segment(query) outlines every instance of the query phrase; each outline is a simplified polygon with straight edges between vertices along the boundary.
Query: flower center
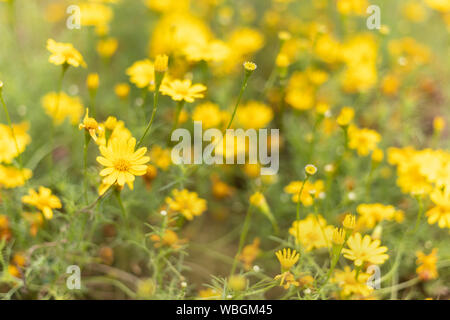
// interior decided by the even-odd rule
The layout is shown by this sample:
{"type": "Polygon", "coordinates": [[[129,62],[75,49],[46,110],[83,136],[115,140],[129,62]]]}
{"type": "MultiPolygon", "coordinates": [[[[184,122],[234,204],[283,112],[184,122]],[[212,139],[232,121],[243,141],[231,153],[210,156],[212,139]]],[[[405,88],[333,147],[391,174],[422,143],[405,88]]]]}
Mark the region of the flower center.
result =
{"type": "Polygon", "coordinates": [[[122,159],[118,159],[114,164],[114,168],[118,171],[128,171],[130,165],[129,161],[122,159]]]}

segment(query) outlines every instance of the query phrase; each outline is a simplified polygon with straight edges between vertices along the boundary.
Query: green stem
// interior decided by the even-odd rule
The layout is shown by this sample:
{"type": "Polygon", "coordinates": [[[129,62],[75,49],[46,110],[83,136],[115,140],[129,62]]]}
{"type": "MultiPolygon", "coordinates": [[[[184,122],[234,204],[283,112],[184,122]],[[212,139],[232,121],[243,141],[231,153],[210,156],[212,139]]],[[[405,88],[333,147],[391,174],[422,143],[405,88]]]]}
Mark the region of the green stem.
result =
{"type": "Polygon", "coordinates": [[[416,221],[415,228],[413,229],[413,233],[416,232],[420,224],[421,219],[423,214],[423,202],[421,196],[419,196],[421,195],[417,196],[417,200],[419,205],[419,209],[416,221]]]}
{"type": "Polygon", "coordinates": [[[231,126],[238,108],[240,102],[244,92],[247,86],[248,80],[251,73],[246,72],[242,85],[240,91],[238,98],[233,111],[232,116],[228,124],[226,129],[229,129],[231,126]]]}
{"type": "Polygon", "coordinates": [[[185,103],[185,102],[186,101],[182,100],[178,102],[177,107],[176,113],[175,115],[175,119],[169,135],[168,140],[168,144],[170,144],[171,138],[171,136],[173,132],[177,127],[179,122],[179,118],[182,110],[185,103]]]}
{"type": "Polygon", "coordinates": [[[236,268],[239,255],[240,255],[244,245],[249,229],[252,213],[252,205],[250,204],[245,217],[244,223],[240,237],[239,245],[238,247],[238,251],[235,256],[233,262],[230,274],[230,276],[234,274],[236,268]]]}
{"type": "Polygon", "coordinates": [[[90,140],[90,135],[88,131],[85,131],[84,149],[83,162],[84,185],[84,195],[86,204],[88,204],[88,194],[87,190],[88,188],[87,169],[87,159],[88,147],[90,140]]]}
{"type": "Polygon", "coordinates": [[[150,130],[153,123],[154,119],[157,109],[158,100],[159,96],[159,86],[156,88],[155,88],[153,104],[153,109],[152,113],[151,118],[143,134],[138,143],[136,148],[139,148],[147,134],[150,130]]]}
{"type": "Polygon", "coordinates": [[[127,221],[128,215],[126,210],[123,204],[123,202],[121,196],[121,190],[115,189],[114,191],[115,195],[120,207],[124,220],[127,221]]]}

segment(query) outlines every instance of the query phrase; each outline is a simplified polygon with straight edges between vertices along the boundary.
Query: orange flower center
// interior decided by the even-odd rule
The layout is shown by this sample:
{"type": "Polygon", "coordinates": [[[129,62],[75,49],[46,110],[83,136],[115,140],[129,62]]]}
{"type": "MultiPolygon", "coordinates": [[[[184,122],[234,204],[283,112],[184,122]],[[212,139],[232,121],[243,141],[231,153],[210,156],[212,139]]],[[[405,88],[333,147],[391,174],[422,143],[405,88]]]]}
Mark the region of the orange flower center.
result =
{"type": "Polygon", "coordinates": [[[123,171],[128,171],[130,165],[129,161],[122,159],[118,159],[114,164],[114,168],[118,171],[125,172],[123,171]]]}

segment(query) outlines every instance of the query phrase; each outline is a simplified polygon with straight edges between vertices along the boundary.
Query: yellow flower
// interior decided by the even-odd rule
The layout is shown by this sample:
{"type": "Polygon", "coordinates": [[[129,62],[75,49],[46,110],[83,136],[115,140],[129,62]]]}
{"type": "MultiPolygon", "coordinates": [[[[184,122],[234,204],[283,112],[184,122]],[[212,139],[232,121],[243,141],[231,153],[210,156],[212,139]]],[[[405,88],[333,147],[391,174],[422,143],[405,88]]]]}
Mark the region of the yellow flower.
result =
{"type": "Polygon", "coordinates": [[[103,4],[98,1],[94,2],[84,2],[79,4],[81,13],[81,24],[84,26],[94,26],[95,30],[98,35],[103,36],[108,33],[108,24],[113,17],[113,12],[111,8],[103,4]]]}
{"type": "Polygon", "coordinates": [[[192,121],[198,121],[202,122],[202,127],[206,129],[207,128],[214,128],[219,126],[222,122],[222,113],[218,105],[211,102],[206,102],[196,106],[192,114],[192,121]]]}
{"type": "Polygon", "coordinates": [[[408,1],[404,6],[403,4],[402,12],[405,17],[409,20],[413,22],[421,22],[425,20],[427,13],[427,12],[425,8],[422,3],[415,1],[408,1]]]}
{"type": "Polygon", "coordinates": [[[32,175],[32,171],[26,168],[21,170],[13,167],[7,167],[0,165],[0,186],[6,188],[15,188],[24,185],[26,180],[30,179],[32,175]]]}
{"type": "Polygon", "coordinates": [[[361,271],[358,275],[358,278],[356,278],[356,270],[351,270],[350,266],[345,266],[343,270],[335,270],[335,273],[332,282],[336,283],[341,289],[341,294],[345,297],[355,294],[361,296],[362,298],[369,296],[373,292],[373,288],[367,285],[367,280],[369,279],[370,275],[361,271]]]}
{"type": "Polygon", "coordinates": [[[223,199],[232,195],[234,190],[229,185],[222,181],[221,181],[217,175],[213,174],[211,177],[212,183],[212,192],[214,196],[218,199],[223,199]]]}
{"type": "Polygon", "coordinates": [[[273,118],[273,112],[271,108],[263,103],[255,101],[251,101],[239,107],[237,111],[236,118],[240,125],[245,129],[257,129],[264,128],[273,118]]]}
{"type": "Polygon", "coordinates": [[[342,252],[345,258],[349,259],[354,261],[355,266],[360,267],[367,262],[373,264],[383,264],[389,257],[385,252],[389,249],[384,246],[380,246],[380,240],[374,240],[368,235],[363,236],[359,233],[355,233],[347,240],[347,244],[348,248],[344,248],[342,252]]]}
{"type": "Polygon", "coordinates": [[[96,140],[97,145],[101,145],[105,146],[107,145],[107,141],[106,137],[107,133],[111,133],[110,134],[108,141],[114,138],[125,139],[131,139],[132,137],[131,133],[125,126],[124,121],[118,120],[114,117],[110,116],[104,123],[99,124],[98,137],[97,142],[96,140]]]}
{"type": "Polygon", "coordinates": [[[390,221],[395,220],[404,213],[399,210],[397,210],[391,205],[385,205],[377,203],[373,204],[362,204],[358,205],[357,209],[356,209],[360,216],[358,219],[358,226],[367,228],[371,229],[375,227],[378,223],[384,220],[390,221]]]}
{"type": "Polygon", "coordinates": [[[89,132],[90,135],[94,141],[97,141],[97,131],[101,130],[97,122],[94,118],[89,117],[89,110],[87,107],[85,116],[82,123],[79,124],[79,130],[85,129],[85,130],[89,132]]]}
{"type": "Polygon", "coordinates": [[[440,228],[450,228],[450,192],[443,190],[435,190],[430,194],[430,198],[435,205],[435,206],[426,212],[426,216],[428,217],[428,223],[433,224],[437,222],[440,228]]]}
{"type": "Polygon", "coordinates": [[[305,166],[305,170],[306,174],[311,176],[316,174],[317,170],[317,169],[314,165],[310,164],[309,164],[305,166]]]}
{"type": "Polygon", "coordinates": [[[144,156],[148,149],[144,147],[135,151],[136,139],[134,138],[110,138],[107,147],[101,145],[99,148],[102,155],[97,157],[97,161],[101,164],[106,167],[100,172],[100,176],[104,177],[102,183],[108,186],[110,186],[117,183],[122,188],[126,182],[130,189],[132,189],[135,176],[141,176],[146,174],[147,166],[146,164],[151,158],[144,156]]]}
{"type": "Polygon", "coordinates": [[[384,94],[388,96],[394,96],[398,91],[400,84],[398,77],[392,74],[389,74],[384,77],[382,81],[381,88],[384,94]]]}
{"type": "MultiPolygon", "coordinates": [[[[305,182],[302,192],[300,196],[300,200],[304,206],[311,206],[316,198],[318,198],[320,194],[324,189],[324,184],[322,180],[317,180],[316,182],[312,183],[308,181],[305,182]]],[[[294,181],[284,188],[284,192],[292,194],[292,201],[296,203],[298,200],[299,193],[302,187],[303,181],[294,181]]]]}
{"type": "Polygon", "coordinates": [[[288,271],[287,271],[274,277],[274,280],[280,280],[280,286],[283,286],[285,290],[286,289],[289,289],[291,285],[298,287],[300,284],[300,282],[295,280],[295,278],[293,274],[288,271]]]}
{"type": "Polygon", "coordinates": [[[340,112],[340,113],[337,118],[337,123],[341,126],[348,126],[351,122],[353,120],[354,116],[355,113],[353,108],[349,107],[343,107],[340,112]]]}
{"type": "Polygon", "coordinates": [[[222,61],[226,59],[230,53],[230,49],[223,41],[217,40],[213,40],[208,42],[195,42],[190,44],[185,47],[184,52],[188,60],[191,61],[197,62],[202,60],[206,61],[210,61],[217,62],[222,61]]]}
{"type": "Polygon", "coordinates": [[[44,219],[41,214],[37,212],[35,213],[23,212],[23,217],[30,225],[30,233],[33,237],[36,236],[39,229],[43,224],[44,223],[44,219]]]}
{"type": "Polygon", "coordinates": [[[419,278],[426,281],[438,278],[438,274],[436,264],[438,259],[437,254],[437,249],[433,248],[432,252],[428,255],[425,255],[423,252],[419,251],[416,254],[417,258],[416,262],[418,266],[416,272],[419,276],[419,278]]]}
{"type": "Polygon", "coordinates": [[[448,0],[425,0],[425,2],[430,8],[443,12],[450,12],[450,1],[448,0]]]}
{"type": "Polygon", "coordinates": [[[77,124],[83,113],[84,108],[81,101],[79,97],[71,97],[63,92],[60,93],[58,98],[58,93],[52,92],[47,94],[41,99],[41,103],[47,114],[52,117],[55,124],[60,124],[67,118],[69,118],[72,124],[77,124]]]}
{"type": "Polygon", "coordinates": [[[166,197],[165,201],[168,206],[169,210],[176,213],[181,213],[186,219],[191,220],[196,216],[200,216],[207,209],[207,205],[206,200],[198,197],[197,193],[193,192],[190,192],[186,189],[180,190],[174,189],[172,192],[172,197],[166,197]]]}
{"type": "Polygon", "coordinates": [[[168,56],[164,54],[163,55],[159,55],[156,57],[154,66],[155,72],[163,73],[167,71],[168,67],[168,56]]]}
{"type": "Polygon", "coordinates": [[[130,90],[130,86],[126,83],[120,83],[116,85],[115,84],[114,90],[117,97],[124,100],[125,99],[128,97],[130,90]]]}
{"type": "Polygon", "coordinates": [[[93,90],[97,89],[99,85],[99,77],[98,73],[89,73],[86,82],[88,89],[93,90]]]}
{"type": "Polygon", "coordinates": [[[260,243],[260,239],[259,238],[255,238],[251,244],[244,246],[240,255],[239,256],[239,260],[242,261],[246,270],[250,270],[252,266],[253,262],[258,256],[261,252],[260,248],[259,247],[260,243]]]}
{"type": "Polygon", "coordinates": [[[345,229],[353,230],[354,229],[356,224],[356,220],[355,216],[349,213],[345,215],[345,217],[342,224],[345,229]]]}
{"type": "Polygon", "coordinates": [[[360,129],[353,125],[351,125],[348,130],[349,138],[349,148],[357,150],[358,155],[365,156],[369,154],[369,152],[375,150],[377,144],[381,139],[380,134],[374,130],[369,129],[365,128],[360,129]]]}
{"type": "Polygon", "coordinates": [[[180,240],[178,236],[173,230],[167,229],[162,237],[162,240],[159,235],[155,234],[151,235],[150,238],[153,242],[155,242],[154,246],[157,248],[163,246],[167,246],[176,249],[180,248],[180,245],[187,241],[183,240],[180,240]]]}
{"type": "Polygon", "coordinates": [[[22,197],[22,202],[36,207],[37,208],[42,211],[43,214],[46,219],[52,219],[53,215],[52,209],[61,209],[62,205],[58,197],[54,195],[52,195],[52,191],[48,188],[40,186],[38,192],[33,189],[29,189],[29,194],[22,197]]]}
{"type": "Polygon", "coordinates": [[[118,43],[117,39],[113,38],[106,38],[108,39],[101,40],[97,43],[97,47],[96,48],[97,52],[101,57],[106,58],[110,58],[116,51],[118,47],[118,43]]]}
{"type": "Polygon", "coordinates": [[[175,101],[181,101],[183,100],[187,102],[192,103],[197,98],[204,98],[204,92],[207,88],[202,84],[194,84],[193,86],[191,80],[188,79],[184,80],[180,80],[176,79],[162,84],[160,88],[161,93],[169,96],[175,101]]]}
{"type": "Polygon", "coordinates": [[[344,229],[340,228],[335,228],[333,231],[332,237],[332,241],[334,245],[340,246],[340,245],[344,244],[345,240],[345,233],[344,229]]]}
{"type": "Polygon", "coordinates": [[[281,266],[282,272],[284,272],[288,271],[296,264],[300,257],[300,255],[296,250],[292,250],[292,252],[290,248],[285,248],[282,250],[278,250],[275,254],[281,266]]]}
{"type": "Polygon", "coordinates": [[[155,83],[154,73],[155,69],[154,68],[154,64],[148,59],[136,61],[133,65],[126,70],[126,74],[130,77],[130,81],[134,84],[139,88],[152,87],[155,83]]]}
{"type": "Polygon", "coordinates": [[[153,163],[160,169],[164,171],[166,171],[172,163],[171,154],[171,153],[170,149],[164,149],[158,145],[155,145],[151,148],[150,152],[150,156],[152,163],[153,163]]]}
{"type": "Polygon", "coordinates": [[[382,149],[377,148],[372,152],[372,156],[371,157],[373,162],[378,163],[379,163],[383,160],[384,156],[384,153],[382,149]]]}
{"type": "Polygon", "coordinates": [[[256,70],[257,66],[256,64],[252,62],[246,61],[243,65],[246,71],[250,71],[251,72],[255,70],[256,70]]]}
{"type": "Polygon", "coordinates": [[[367,0],[337,0],[337,8],[340,13],[350,15],[358,15],[360,16],[365,15],[367,7],[369,6],[367,0]]]}
{"type": "Polygon", "coordinates": [[[228,280],[228,287],[234,291],[244,291],[247,285],[247,279],[242,275],[232,275],[228,280]]]}
{"type": "Polygon", "coordinates": [[[275,63],[277,67],[282,68],[286,68],[290,65],[291,61],[290,61],[288,56],[286,54],[280,53],[279,53],[276,58],[276,59],[275,63]]]}
{"type": "Polygon", "coordinates": [[[0,163],[4,162],[8,164],[15,158],[20,154],[23,153],[27,145],[30,143],[31,139],[27,132],[29,124],[25,122],[20,124],[13,124],[11,130],[10,126],[0,124],[0,163]]]}
{"type": "Polygon", "coordinates": [[[80,52],[75,49],[72,44],[68,43],[59,43],[51,39],[47,39],[47,49],[50,51],[51,55],[49,58],[49,62],[56,65],[70,65],[76,67],[80,66],[87,67],[80,52]]]}
{"type": "Polygon", "coordinates": [[[445,125],[445,121],[443,117],[439,116],[438,116],[433,119],[433,127],[436,132],[440,132],[444,129],[445,125]]]}
{"type": "Polygon", "coordinates": [[[289,234],[295,237],[297,243],[299,242],[305,249],[306,251],[310,251],[314,249],[325,248],[331,246],[331,240],[334,227],[327,225],[326,220],[320,215],[309,214],[305,219],[293,222],[292,226],[289,230],[289,234]]]}

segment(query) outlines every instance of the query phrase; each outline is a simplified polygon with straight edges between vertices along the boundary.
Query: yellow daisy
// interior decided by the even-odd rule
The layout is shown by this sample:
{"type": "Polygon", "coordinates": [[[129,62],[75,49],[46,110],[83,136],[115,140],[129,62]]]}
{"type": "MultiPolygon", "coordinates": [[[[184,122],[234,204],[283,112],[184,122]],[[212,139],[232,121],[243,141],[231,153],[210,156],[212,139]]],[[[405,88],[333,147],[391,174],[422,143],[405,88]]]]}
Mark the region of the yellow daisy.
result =
{"type": "Polygon", "coordinates": [[[368,234],[363,237],[360,233],[356,233],[347,240],[347,244],[348,248],[344,248],[342,252],[345,258],[349,259],[354,261],[355,266],[359,267],[363,265],[363,263],[368,262],[372,264],[382,264],[390,257],[386,254],[385,254],[388,248],[384,246],[380,246],[380,240],[373,240],[368,234]]]}
{"type": "Polygon", "coordinates": [[[176,79],[177,80],[170,81],[162,84],[160,88],[161,93],[169,96],[175,101],[181,101],[183,100],[190,103],[194,102],[195,98],[204,98],[204,92],[208,88],[202,84],[192,84],[192,81],[188,79],[184,80],[180,80],[176,79]]]}
{"type": "Polygon", "coordinates": [[[106,167],[100,172],[100,176],[104,177],[102,183],[105,185],[110,186],[117,183],[119,186],[123,187],[126,182],[130,189],[132,189],[135,176],[141,176],[146,174],[147,166],[146,164],[151,158],[144,156],[148,149],[144,147],[135,151],[136,139],[132,138],[128,139],[124,137],[120,137],[118,138],[113,138],[108,141],[107,147],[102,145],[99,148],[102,155],[97,157],[97,161],[101,164],[106,167]]]}

